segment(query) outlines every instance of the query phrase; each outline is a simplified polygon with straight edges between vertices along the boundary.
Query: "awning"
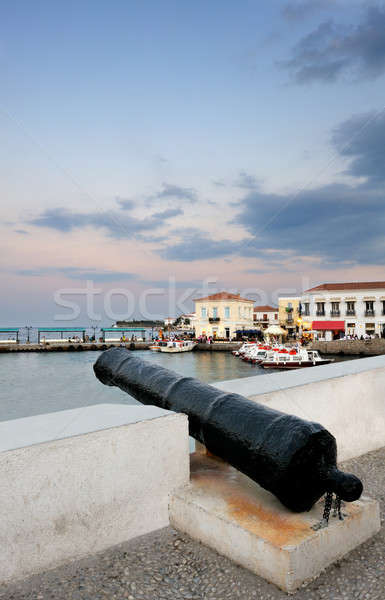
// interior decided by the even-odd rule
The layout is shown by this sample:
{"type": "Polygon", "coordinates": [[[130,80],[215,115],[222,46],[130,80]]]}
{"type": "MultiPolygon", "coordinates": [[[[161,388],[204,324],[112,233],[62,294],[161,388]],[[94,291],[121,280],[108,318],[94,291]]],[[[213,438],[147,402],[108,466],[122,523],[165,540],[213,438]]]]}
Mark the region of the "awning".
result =
{"type": "Polygon", "coordinates": [[[345,331],[345,322],[343,321],[313,321],[312,325],[312,329],[318,331],[322,330],[339,331],[345,331]]]}

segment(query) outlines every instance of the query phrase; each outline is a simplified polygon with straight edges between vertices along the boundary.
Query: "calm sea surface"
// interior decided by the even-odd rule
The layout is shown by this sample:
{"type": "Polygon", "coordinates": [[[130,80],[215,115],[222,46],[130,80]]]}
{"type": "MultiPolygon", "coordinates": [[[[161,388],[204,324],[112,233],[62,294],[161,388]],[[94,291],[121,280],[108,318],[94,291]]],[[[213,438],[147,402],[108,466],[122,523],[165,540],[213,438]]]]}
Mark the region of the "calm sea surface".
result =
{"type": "MultiPolygon", "coordinates": [[[[116,403],[137,404],[135,400],[117,388],[108,387],[100,383],[96,378],[93,371],[93,365],[100,353],[95,351],[88,352],[32,353],[20,353],[0,354],[0,421],[101,403],[116,403]]],[[[249,364],[233,357],[230,352],[193,352],[177,354],[165,354],[146,351],[135,351],[135,356],[157,363],[181,374],[194,377],[208,383],[218,381],[253,376],[269,376],[271,372],[249,364]]]]}
{"type": "MultiPolygon", "coordinates": [[[[136,404],[135,400],[117,388],[108,387],[100,383],[96,378],[93,371],[93,365],[100,353],[93,351],[88,352],[44,353],[20,353],[0,354],[0,421],[101,403],[117,403],[136,404]]],[[[267,372],[233,357],[231,353],[219,352],[192,352],[172,355],[143,351],[135,351],[135,356],[149,360],[182,374],[195,377],[205,382],[210,382],[257,375],[268,376],[267,372]]]]}

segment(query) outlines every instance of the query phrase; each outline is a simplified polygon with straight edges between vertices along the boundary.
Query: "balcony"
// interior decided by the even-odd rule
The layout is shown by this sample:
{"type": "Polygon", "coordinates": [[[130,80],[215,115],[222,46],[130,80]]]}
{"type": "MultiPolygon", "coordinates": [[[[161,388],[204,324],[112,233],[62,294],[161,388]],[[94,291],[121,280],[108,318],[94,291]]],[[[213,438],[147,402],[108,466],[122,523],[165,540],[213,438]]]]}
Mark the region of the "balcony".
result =
{"type": "Polygon", "coordinates": [[[218,317],[209,317],[209,322],[212,323],[216,323],[220,321],[220,318],[218,317]]]}
{"type": "Polygon", "coordinates": [[[346,310],[346,316],[356,316],[356,314],[355,310],[346,310]]]}
{"type": "Polygon", "coordinates": [[[331,310],[330,312],[330,316],[333,317],[340,317],[340,311],[335,310],[331,310]]]}
{"type": "Polygon", "coordinates": [[[317,317],[321,316],[325,316],[325,312],[324,310],[322,311],[318,311],[320,310],[316,311],[316,315],[317,317]]]}
{"type": "Polygon", "coordinates": [[[373,310],[365,310],[365,317],[374,317],[375,315],[375,311],[373,310]]]}

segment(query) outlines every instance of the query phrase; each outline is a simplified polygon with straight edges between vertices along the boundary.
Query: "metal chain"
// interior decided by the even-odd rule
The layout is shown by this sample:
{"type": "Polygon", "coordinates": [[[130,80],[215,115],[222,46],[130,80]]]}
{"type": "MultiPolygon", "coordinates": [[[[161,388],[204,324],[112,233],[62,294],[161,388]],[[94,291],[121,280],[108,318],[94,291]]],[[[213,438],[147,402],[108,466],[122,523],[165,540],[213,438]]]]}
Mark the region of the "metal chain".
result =
{"type": "Polygon", "coordinates": [[[337,495],[336,497],[335,504],[335,508],[338,513],[338,516],[339,520],[343,520],[343,517],[341,511],[341,500],[340,496],[337,495]]]}
{"type": "MultiPolygon", "coordinates": [[[[333,504],[333,492],[327,492],[325,496],[325,501],[323,515],[321,521],[316,524],[312,526],[312,529],[317,530],[327,527],[329,522],[330,514],[333,504]]],[[[334,504],[334,511],[333,516],[337,516],[337,511],[340,520],[344,520],[341,513],[341,498],[337,495],[334,504]]]]}
{"type": "Polygon", "coordinates": [[[328,525],[330,515],[331,507],[332,509],[333,493],[331,492],[327,492],[325,499],[324,511],[323,514],[322,521],[326,523],[325,527],[326,526],[328,525]]]}

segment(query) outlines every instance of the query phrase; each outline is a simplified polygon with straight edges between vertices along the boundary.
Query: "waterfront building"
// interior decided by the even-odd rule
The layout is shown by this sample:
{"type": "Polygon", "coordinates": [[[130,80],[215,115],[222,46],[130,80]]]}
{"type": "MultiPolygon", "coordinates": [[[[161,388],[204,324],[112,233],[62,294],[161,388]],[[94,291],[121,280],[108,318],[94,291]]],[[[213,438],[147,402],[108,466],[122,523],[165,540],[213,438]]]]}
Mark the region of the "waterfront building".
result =
{"type": "Polygon", "coordinates": [[[253,318],[253,301],[239,296],[241,295],[223,291],[218,293],[194,300],[195,306],[195,317],[194,324],[196,337],[204,336],[209,337],[231,339],[236,336],[237,331],[247,331],[255,329],[253,318]]]}
{"type": "Polygon", "coordinates": [[[303,320],[312,322],[312,330],[317,331],[317,338],[331,340],[346,335],[359,337],[369,335],[385,336],[385,282],[351,282],[349,283],[326,283],[306,290],[301,299],[303,320]]]}
{"type": "Polygon", "coordinates": [[[186,313],[188,314],[183,314],[178,317],[175,321],[174,325],[175,325],[177,329],[182,330],[188,332],[192,332],[194,328],[195,318],[196,317],[195,313],[186,313]]]}
{"type": "Polygon", "coordinates": [[[290,336],[295,336],[299,329],[301,313],[301,297],[280,297],[278,300],[278,313],[279,325],[287,330],[290,336]]]}
{"type": "Polygon", "coordinates": [[[279,325],[278,314],[278,308],[267,305],[260,306],[254,306],[254,326],[262,330],[266,329],[271,325],[279,325]]]}
{"type": "Polygon", "coordinates": [[[176,320],[175,317],[168,317],[164,319],[164,325],[165,327],[172,326],[176,320]]]}

